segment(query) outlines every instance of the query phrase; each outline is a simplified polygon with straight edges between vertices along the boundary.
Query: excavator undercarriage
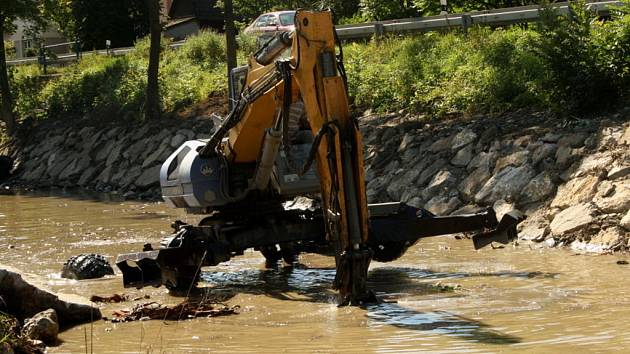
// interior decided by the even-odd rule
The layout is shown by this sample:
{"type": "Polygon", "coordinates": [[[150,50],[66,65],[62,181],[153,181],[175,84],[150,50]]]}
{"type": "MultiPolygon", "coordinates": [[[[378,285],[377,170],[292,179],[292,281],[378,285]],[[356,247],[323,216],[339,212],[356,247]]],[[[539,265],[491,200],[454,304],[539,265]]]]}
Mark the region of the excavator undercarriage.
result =
{"type": "Polygon", "coordinates": [[[196,227],[178,221],[173,224],[174,233],[162,242],[158,250],[147,244],[143,252],[120,255],[116,262],[123,274],[125,286],[164,285],[173,290],[189,290],[199,279],[200,268],[225,262],[251,248],[260,250],[270,264],[282,259],[291,264],[302,251],[334,255],[337,269],[333,287],[339,290],[342,304],[358,304],[375,301],[373,293],[365,286],[370,260],[387,262],[396,259],[421,238],[463,232],[480,232],[472,238],[476,250],[492,242],[507,243],[516,237],[516,225],[525,217],[516,211],[505,214],[499,222],[492,208],[477,214],[441,217],[403,203],[368,204],[365,189],[362,139],[356,119],[350,115],[342,48],[336,36],[330,12],[297,11],[295,19],[296,31],[278,34],[250,58],[248,66],[234,70],[230,75],[232,110],[225,118],[218,118],[218,126],[210,139],[187,141],[162,164],[160,175],[163,199],[172,207],[186,208],[188,212],[206,216],[196,227]],[[309,208],[291,207],[288,202],[304,195],[316,200],[317,206],[309,208]]]}

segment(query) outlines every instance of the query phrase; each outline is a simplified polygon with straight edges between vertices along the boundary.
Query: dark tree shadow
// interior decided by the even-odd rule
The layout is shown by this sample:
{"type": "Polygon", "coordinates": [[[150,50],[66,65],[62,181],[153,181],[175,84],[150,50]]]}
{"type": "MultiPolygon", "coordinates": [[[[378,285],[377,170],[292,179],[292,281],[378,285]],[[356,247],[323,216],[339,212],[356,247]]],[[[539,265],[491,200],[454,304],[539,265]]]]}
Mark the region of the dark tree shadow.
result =
{"type": "MultiPolygon", "coordinates": [[[[526,279],[538,275],[533,273],[515,272],[481,273],[442,273],[412,268],[383,267],[370,270],[368,277],[368,286],[376,291],[381,301],[386,297],[386,302],[365,306],[366,315],[373,325],[389,325],[410,330],[426,331],[460,337],[472,341],[491,344],[512,344],[521,342],[520,338],[494,331],[482,322],[460,316],[444,311],[422,312],[396,304],[397,299],[413,296],[422,296],[440,294],[444,296],[467,296],[428,282],[421,282],[417,280],[473,277],[471,276],[504,276],[517,277],[526,279]]],[[[267,296],[284,301],[302,301],[320,303],[337,303],[337,294],[330,288],[336,272],[334,268],[309,268],[300,264],[290,267],[281,267],[274,269],[248,269],[234,272],[211,271],[202,273],[202,280],[210,284],[210,287],[201,287],[191,296],[209,298],[225,301],[241,293],[267,296]]]]}

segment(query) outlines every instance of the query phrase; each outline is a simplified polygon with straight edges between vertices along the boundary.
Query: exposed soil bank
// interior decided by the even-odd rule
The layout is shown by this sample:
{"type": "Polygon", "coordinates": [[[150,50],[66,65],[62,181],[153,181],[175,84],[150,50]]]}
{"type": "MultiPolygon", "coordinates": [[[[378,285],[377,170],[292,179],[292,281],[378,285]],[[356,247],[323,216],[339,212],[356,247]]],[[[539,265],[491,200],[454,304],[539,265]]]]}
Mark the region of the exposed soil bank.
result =
{"type": "MultiPolygon", "coordinates": [[[[548,240],[549,245],[566,245],[598,252],[628,249],[630,222],[630,108],[616,113],[588,119],[563,120],[542,112],[513,112],[500,117],[479,116],[434,122],[428,122],[417,116],[405,114],[367,115],[359,118],[365,146],[367,191],[370,202],[402,201],[442,215],[464,213],[492,205],[500,212],[516,206],[530,216],[521,226],[521,237],[538,241],[548,240]]],[[[213,125],[207,114],[193,118],[124,125],[69,124],[46,122],[33,128],[10,148],[17,166],[10,184],[37,187],[78,187],[120,194],[128,198],[159,198],[159,171],[161,163],[185,140],[210,137],[213,125]]]]}

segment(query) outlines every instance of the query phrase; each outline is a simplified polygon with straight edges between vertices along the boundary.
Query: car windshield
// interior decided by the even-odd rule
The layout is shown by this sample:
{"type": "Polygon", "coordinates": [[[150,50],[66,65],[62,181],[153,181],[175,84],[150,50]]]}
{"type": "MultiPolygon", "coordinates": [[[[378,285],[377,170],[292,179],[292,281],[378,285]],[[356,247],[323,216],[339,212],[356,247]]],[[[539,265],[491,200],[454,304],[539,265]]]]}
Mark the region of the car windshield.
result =
{"type": "Polygon", "coordinates": [[[281,25],[286,26],[292,25],[294,24],[295,12],[290,12],[292,13],[283,13],[279,15],[279,20],[280,18],[281,25]]]}

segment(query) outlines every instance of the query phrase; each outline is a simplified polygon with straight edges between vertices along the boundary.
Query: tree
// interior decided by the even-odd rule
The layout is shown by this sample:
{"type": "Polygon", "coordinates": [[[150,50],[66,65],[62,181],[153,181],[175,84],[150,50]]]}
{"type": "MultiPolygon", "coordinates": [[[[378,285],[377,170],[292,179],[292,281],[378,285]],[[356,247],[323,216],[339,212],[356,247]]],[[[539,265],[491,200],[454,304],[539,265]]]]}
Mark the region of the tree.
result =
{"type": "MultiPolygon", "coordinates": [[[[4,35],[12,33],[15,29],[14,22],[18,19],[35,22],[40,19],[39,15],[38,0],[2,0],[0,3],[0,37],[4,38],[4,35]]],[[[16,122],[13,105],[13,99],[8,77],[6,59],[6,50],[3,40],[0,45],[0,93],[2,97],[0,111],[0,115],[5,124],[7,134],[13,135],[16,127],[16,122]]]]}
{"type": "Polygon", "coordinates": [[[146,91],[145,116],[145,120],[153,120],[159,118],[160,114],[159,83],[158,81],[160,54],[161,28],[160,21],[160,7],[159,0],[146,0],[147,8],[149,16],[150,38],[150,51],[148,68],[147,73],[148,78],[146,91]]]}

